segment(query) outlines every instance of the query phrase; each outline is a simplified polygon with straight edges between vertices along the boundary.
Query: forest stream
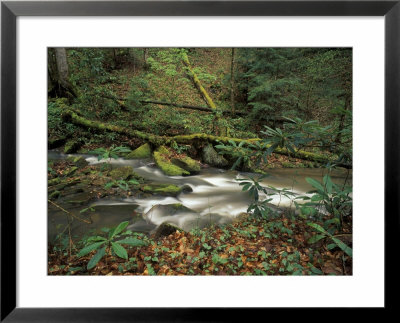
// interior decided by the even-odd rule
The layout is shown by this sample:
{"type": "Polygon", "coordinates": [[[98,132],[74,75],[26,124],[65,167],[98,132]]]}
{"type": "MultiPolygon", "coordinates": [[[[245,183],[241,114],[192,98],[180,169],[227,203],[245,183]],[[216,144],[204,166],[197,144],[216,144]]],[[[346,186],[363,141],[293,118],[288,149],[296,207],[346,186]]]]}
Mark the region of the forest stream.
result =
{"type": "MultiPolygon", "coordinates": [[[[127,160],[123,158],[99,161],[95,156],[74,154],[70,155],[49,151],[48,158],[52,160],[64,159],[70,156],[83,156],[90,165],[107,162],[114,168],[124,166],[131,166],[136,173],[153,183],[166,183],[188,188],[175,197],[169,196],[158,196],[104,197],[86,204],[76,205],[62,204],[67,211],[79,214],[80,210],[90,207],[94,208],[90,214],[91,224],[74,221],[72,225],[72,234],[80,237],[92,229],[99,232],[102,227],[112,227],[123,221],[130,221],[129,230],[140,232],[149,233],[164,222],[171,223],[187,231],[197,228],[201,228],[214,224],[220,224],[229,223],[241,213],[246,211],[252,200],[247,192],[243,192],[237,179],[252,176],[257,177],[261,174],[248,173],[210,167],[202,168],[199,174],[190,176],[166,176],[158,169],[150,159],[127,160]],[[171,208],[171,205],[181,205],[178,209],[171,208]]],[[[287,188],[297,195],[304,195],[313,188],[304,178],[311,177],[321,181],[327,170],[319,168],[280,168],[268,170],[269,176],[261,181],[264,187],[271,186],[279,189],[287,188]]],[[[65,224],[67,220],[63,211],[57,208],[49,208],[48,218],[49,222],[49,242],[53,241],[58,233],[57,225],[65,224]]],[[[347,170],[335,169],[330,174],[333,182],[337,184],[352,183],[352,172],[347,173],[347,170]]],[[[294,206],[291,200],[277,194],[269,196],[274,199],[270,202],[272,207],[283,209],[294,206]]],[[[75,194],[81,194],[84,192],[80,191],[75,194]]]]}

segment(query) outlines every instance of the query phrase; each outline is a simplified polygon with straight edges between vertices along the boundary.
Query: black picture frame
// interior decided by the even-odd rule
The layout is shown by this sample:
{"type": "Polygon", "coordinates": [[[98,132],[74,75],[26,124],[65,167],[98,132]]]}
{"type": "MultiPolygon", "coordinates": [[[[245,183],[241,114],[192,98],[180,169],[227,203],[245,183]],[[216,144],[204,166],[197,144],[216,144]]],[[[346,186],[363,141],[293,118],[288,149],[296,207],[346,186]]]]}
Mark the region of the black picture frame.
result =
{"type": "MultiPolygon", "coordinates": [[[[262,1],[86,1],[72,2],[42,1],[5,1],[1,3],[1,252],[1,321],[10,322],[138,322],[147,321],[151,322],[222,321],[236,321],[245,309],[217,308],[212,309],[178,308],[56,308],[17,308],[16,273],[16,138],[16,20],[18,16],[385,16],[385,195],[385,309],[394,309],[396,305],[395,297],[389,291],[400,284],[392,259],[397,258],[398,251],[396,243],[391,242],[394,237],[398,237],[400,223],[399,218],[399,175],[400,151],[399,142],[400,88],[400,1],[262,1]]],[[[262,309],[253,309],[250,316],[266,315],[262,309]]]]}

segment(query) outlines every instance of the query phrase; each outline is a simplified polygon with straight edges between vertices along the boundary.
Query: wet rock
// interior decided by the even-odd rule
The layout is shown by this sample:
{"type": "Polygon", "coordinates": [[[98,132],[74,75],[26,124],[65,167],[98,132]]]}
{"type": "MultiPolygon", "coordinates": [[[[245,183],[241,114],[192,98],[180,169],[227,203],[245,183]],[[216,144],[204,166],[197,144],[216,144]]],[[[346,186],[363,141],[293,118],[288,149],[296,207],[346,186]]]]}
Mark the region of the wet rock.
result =
{"type": "Polygon", "coordinates": [[[94,195],[88,192],[84,192],[72,196],[67,199],[66,202],[67,203],[77,205],[84,205],[89,203],[94,197],[94,195]]]}
{"type": "Polygon", "coordinates": [[[186,185],[179,187],[175,185],[171,184],[147,184],[142,187],[141,190],[146,193],[150,193],[158,195],[167,196],[176,196],[183,192],[187,193],[192,191],[192,189],[190,186],[186,185]]]}
{"type": "Polygon", "coordinates": [[[73,164],[79,168],[82,168],[88,165],[89,163],[81,156],[69,156],[67,159],[68,161],[73,163],[73,164]]]}
{"type": "Polygon", "coordinates": [[[195,211],[179,203],[174,203],[176,204],[169,204],[161,205],[161,204],[153,206],[145,215],[144,217],[147,218],[151,219],[155,217],[159,218],[159,217],[180,215],[184,213],[187,214],[198,214],[195,211]]]}
{"type": "Polygon", "coordinates": [[[116,168],[109,172],[109,176],[110,176],[115,180],[127,180],[133,177],[139,177],[139,175],[135,174],[132,167],[130,166],[122,166],[124,167],[120,167],[116,168]]]}
{"type": "Polygon", "coordinates": [[[184,193],[189,193],[193,192],[193,190],[191,186],[187,185],[183,185],[181,188],[181,191],[184,193]]]}
{"type": "Polygon", "coordinates": [[[149,233],[155,229],[156,227],[156,225],[152,223],[146,221],[142,219],[128,226],[127,229],[132,231],[137,232],[149,233]]]}
{"type": "Polygon", "coordinates": [[[139,159],[150,158],[152,153],[150,145],[147,143],[143,145],[142,145],[125,156],[126,159],[139,159]]]}
{"type": "Polygon", "coordinates": [[[209,144],[203,148],[202,153],[202,158],[204,162],[212,166],[219,167],[225,167],[229,164],[227,160],[222,156],[217,153],[211,144],[209,144]]]}
{"type": "Polygon", "coordinates": [[[181,231],[183,230],[174,225],[166,222],[165,222],[160,225],[157,228],[152,234],[152,238],[155,239],[157,239],[168,236],[171,234],[175,233],[177,231],[181,231]]]}

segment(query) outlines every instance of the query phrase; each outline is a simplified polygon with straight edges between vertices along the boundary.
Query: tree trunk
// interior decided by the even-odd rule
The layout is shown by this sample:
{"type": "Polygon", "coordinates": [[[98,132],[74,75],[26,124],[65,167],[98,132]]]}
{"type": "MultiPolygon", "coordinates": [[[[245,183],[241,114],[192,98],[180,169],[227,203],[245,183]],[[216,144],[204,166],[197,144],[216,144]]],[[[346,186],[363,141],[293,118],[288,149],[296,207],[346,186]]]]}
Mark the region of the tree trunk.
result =
{"type": "Polygon", "coordinates": [[[61,85],[67,88],[69,84],[68,75],[69,77],[68,70],[67,56],[66,49],[64,48],[55,48],[57,67],[59,77],[59,81],[61,85]]]}
{"type": "Polygon", "coordinates": [[[77,97],[77,93],[75,89],[69,80],[69,73],[68,66],[66,48],[55,48],[53,53],[49,48],[49,66],[48,70],[49,74],[49,79],[51,79],[52,87],[49,91],[49,95],[59,97],[65,97],[70,100],[77,97]]]}

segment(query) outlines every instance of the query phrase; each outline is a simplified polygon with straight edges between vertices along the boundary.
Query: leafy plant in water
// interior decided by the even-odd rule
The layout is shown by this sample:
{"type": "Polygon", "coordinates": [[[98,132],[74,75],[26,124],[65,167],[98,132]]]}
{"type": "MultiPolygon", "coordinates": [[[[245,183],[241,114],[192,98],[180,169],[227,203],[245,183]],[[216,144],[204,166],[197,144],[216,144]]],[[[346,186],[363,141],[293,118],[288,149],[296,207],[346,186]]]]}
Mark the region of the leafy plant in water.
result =
{"type": "Polygon", "coordinates": [[[102,147],[89,152],[91,154],[93,154],[97,155],[99,161],[104,159],[105,160],[111,160],[111,158],[117,159],[121,153],[128,153],[132,151],[129,148],[120,146],[116,147],[112,146],[111,147],[107,149],[102,147]]]}
{"type": "Polygon", "coordinates": [[[239,185],[242,186],[242,191],[248,191],[253,200],[253,202],[248,206],[247,212],[252,212],[256,216],[267,217],[273,210],[267,205],[273,199],[268,197],[275,194],[275,193],[268,192],[267,188],[261,186],[260,182],[265,178],[270,175],[263,175],[257,178],[250,176],[248,178],[236,179],[241,182],[239,185]],[[260,193],[266,195],[266,199],[260,200],[260,193]]]}
{"type": "Polygon", "coordinates": [[[133,247],[138,247],[146,245],[144,241],[134,238],[128,237],[118,241],[122,233],[125,230],[129,223],[128,221],[124,221],[126,222],[121,222],[118,226],[108,231],[108,235],[107,238],[100,236],[93,236],[88,238],[85,247],[78,253],[77,257],[83,257],[91,252],[96,250],[96,254],[91,258],[87,265],[87,269],[89,270],[95,267],[100,260],[106,255],[107,249],[111,255],[112,252],[117,256],[123,259],[127,260],[128,256],[127,251],[122,245],[127,245],[133,247]]]}

